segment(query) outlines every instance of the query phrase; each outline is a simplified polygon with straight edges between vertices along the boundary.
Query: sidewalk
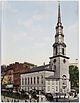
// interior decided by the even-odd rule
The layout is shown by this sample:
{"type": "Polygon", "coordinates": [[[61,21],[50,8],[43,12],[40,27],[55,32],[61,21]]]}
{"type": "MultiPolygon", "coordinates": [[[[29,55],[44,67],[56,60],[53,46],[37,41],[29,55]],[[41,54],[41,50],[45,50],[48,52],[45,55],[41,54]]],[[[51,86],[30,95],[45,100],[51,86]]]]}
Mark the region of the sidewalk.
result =
{"type": "Polygon", "coordinates": [[[1,101],[6,102],[13,102],[17,101],[15,102],[25,102],[25,100],[21,100],[8,97],[3,98],[5,97],[3,96],[1,96],[1,101]],[[14,101],[14,100],[15,100],[15,101],[14,101]]]}

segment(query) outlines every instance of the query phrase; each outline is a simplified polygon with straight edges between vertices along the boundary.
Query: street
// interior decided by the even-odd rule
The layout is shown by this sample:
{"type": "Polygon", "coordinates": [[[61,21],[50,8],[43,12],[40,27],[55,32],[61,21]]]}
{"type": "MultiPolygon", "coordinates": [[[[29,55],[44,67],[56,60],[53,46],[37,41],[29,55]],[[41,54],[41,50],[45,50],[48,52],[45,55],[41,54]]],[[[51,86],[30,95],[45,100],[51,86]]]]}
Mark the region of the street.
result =
{"type": "MultiPolygon", "coordinates": [[[[30,102],[32,100],[28,99],[25,101],[26,100],[21,100],[12,98],[1,96],[1,101],[4,102],[30,102]]],[[[71,99],[65,98],[59,98],[55,99],[51,102],[56,102],[57,99],[57,102],[79,102],[79,98],[69,98],[71,99]]]]}

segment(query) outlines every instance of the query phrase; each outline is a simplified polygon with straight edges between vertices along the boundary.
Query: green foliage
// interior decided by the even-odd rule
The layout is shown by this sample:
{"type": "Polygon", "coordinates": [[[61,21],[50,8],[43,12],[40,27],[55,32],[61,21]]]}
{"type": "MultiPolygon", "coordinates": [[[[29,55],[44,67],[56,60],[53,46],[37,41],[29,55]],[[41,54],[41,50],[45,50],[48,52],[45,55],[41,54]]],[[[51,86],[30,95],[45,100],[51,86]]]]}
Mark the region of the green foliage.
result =
{"type": "Polygon", "coordinates": [[[71,88],[77,91],[78,94],[79,92],[79,87],[73,87],[71,88]]]}
{"type": "Polygon", "coordinates": [[[75,87],[79,87],[79,70],[77,66],[72,66],[74,65],[70,66],[69,67],[70,78],[71,84],[71,88],[75,87]]]}

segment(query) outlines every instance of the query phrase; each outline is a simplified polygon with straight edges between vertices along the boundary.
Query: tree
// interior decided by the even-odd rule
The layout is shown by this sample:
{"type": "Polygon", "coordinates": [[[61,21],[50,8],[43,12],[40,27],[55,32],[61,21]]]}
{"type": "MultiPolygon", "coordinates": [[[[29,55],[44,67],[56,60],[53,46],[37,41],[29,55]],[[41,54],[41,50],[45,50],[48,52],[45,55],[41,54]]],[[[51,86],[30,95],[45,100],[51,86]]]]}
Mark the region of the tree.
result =
{"type": "Polygon", "coordinates": [[[70,66],[69,67],[70,78],[71,84],[71,88],[75,87],[79,87],[79,70],[77,66],[72,66],[74,65],[70,66]]]}

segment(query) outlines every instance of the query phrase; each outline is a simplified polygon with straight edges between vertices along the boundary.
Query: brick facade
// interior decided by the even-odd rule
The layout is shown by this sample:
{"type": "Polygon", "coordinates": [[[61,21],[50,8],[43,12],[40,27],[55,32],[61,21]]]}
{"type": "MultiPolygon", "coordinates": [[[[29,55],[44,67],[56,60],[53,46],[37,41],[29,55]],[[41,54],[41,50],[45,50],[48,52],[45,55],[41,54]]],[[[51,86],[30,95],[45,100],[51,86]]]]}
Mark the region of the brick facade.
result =
{"type": "Polygon", "coordinates": [[[20,87],[21,83],[19,82],[21,81],[20,76],[21,73],[26,71],[34,66],[34,64],[28,63],[27,62],[23,63],[16,62],[13,64],[8,65],[4,70],[3,65],[1,68],[1,72],[4,72],[6,68],[7,72],[6,70],[7,80],[8,85],[9,84],[13,84],[15,89],[15,87],[20,87]]]}

